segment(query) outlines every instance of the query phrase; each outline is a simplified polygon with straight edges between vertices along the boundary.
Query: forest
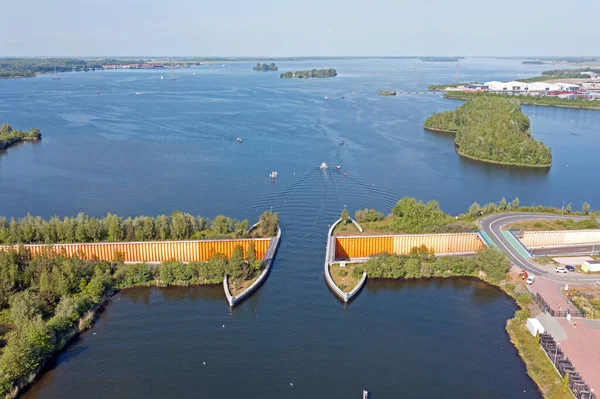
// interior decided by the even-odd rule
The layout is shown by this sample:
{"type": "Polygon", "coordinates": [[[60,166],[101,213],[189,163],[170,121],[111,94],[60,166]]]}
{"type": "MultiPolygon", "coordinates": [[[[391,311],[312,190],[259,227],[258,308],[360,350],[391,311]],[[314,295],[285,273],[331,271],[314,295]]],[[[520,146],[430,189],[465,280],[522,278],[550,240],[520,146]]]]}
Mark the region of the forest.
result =
{"type": "Polygon", "coordinates": [[[109,213],[103,218],[96,218],[80,213],[75,217],[67,217],[61,218],[54,216],[47,220],[40,217],[28,215],[19,219],[0,217],[0,244],[43,244],[66,243],[181,240],[221,239],[228,238],[244,238],[252,236],[269,237],[276,235],[279,223],[278,214],[267,211],[259,217],[260,223],[253,232],[248,233],[249,225],[248,220],[235,220],[223,215],[218,215],[213,219],[196,216],[175,210],[170,216],[160,215],[156,217],[144,216],[130,217],[126,218],[109,213]]]}
{"type": "Polygon", "coordinates": [[[88,328],[92,325],[95,312],[101,304],[117,290],[131,286],[217,284],[222,282],[224,274],[228,274],[231,283],[235,285],[242,281],[251,279],[259,274],[263,267],[262,262],[257,257],[252,243],[245,254],[241,246],[236,247],[230,259],[221,254],[215,254],[208,262],[191,262],[186,264],[173,261],[165,262],[154,268],[145,264],[127,265],[117,260],[112,262],[82,259],[78,257],[69,258],[50,252],[32,257],[27,251],[9,251],[0,253],[0,395],[4,396],[18,383],[25,384],[52,354],[63,349],[66,344],[75,334],[88,328]]]}
{"type": "Polygon", "coordinates": [[[455,143],[458,147],[458,153],[463,156],[481,161],[506,165],[511,165],[531,167],[549,167],[552,163],[552,151],[542,143],[536,140],[531,136],[529,118],[521,112],[518,100],[496,96],[476,96],[455,110],[433,114],[423,123],[426,129],[450,132],[455,133],[455,143]]]}
{"type": "Polygon", "coordinates": [[[5,149],[15,144],[25,141],[36,141],[42,138],[41,133],[39,129],[32,129],[28,131],[22,131],[14,129],[11,125],[7,124],[2,124],[0,127],[0,150],[5,149]]]}
{"type": "Polygon", "coordinates": [[[455,257],[447,256],[438,258],[424,246],[415,248],[407,255],[398,255],[385,253],[374,255],[367,261],[354,267],[353,275],[358,278],[365,270],[369,278],[408,279],[425,277],[478,276],[480,272],[485,273],[486,280],[496,283],[504,279],[510,267],[510,261],[497,249],[488,247],[478,252],[475,257],[455,257]]]}
{"type": "Polygon", "coordinates": [[[338,75],[336,69],[330,68],[328,69],[315,69],[302,71],[290,72],[285,72],[280,75],[281,78],[325,78],[334,77],[338,75]]]}

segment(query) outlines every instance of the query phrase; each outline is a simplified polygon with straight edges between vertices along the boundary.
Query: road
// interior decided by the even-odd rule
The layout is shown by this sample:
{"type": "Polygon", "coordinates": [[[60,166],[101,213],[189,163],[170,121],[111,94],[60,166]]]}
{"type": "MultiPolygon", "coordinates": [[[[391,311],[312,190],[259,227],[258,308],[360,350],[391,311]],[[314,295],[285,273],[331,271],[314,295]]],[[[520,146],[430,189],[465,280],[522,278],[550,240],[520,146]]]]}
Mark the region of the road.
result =
{"type": "MultiPolygon", "coordinates": [[[[483,218],[478,224],[480,229],[486,233],[497,247],[507,255],[512,262],[517,267],[537,276],[543,276],[551,280],[566,283],[570,283],[595,284],[600,278],[599,276],[592,276],[576,273],[569,273],[563,274],[555,273],[552,268],[544,269],[530,261],[530,258],[523,255],[514,247],[511,244],[501,231],[503,226],[522,220],[539,219],[537,220],[550,219],[584,219],[583,217],[555,215],[549,214],[521,213],[502,213],[483,218]]],[[[552,248],[552,250],[558,250],[557,255],[562,250],[568,251],[571,248],[552,248]]],[[[583,246],[577,246],[578,249],[583,246]]]]}
{"type": "Polygon", "coordinates": [[[600,244],[594,244],[592,245],[577,245],[561,247],[552,247],[531,249],[532,254],[536,255],[549,256],[590,256],[592,253],[597,254],[600,249],[600,244]]]}

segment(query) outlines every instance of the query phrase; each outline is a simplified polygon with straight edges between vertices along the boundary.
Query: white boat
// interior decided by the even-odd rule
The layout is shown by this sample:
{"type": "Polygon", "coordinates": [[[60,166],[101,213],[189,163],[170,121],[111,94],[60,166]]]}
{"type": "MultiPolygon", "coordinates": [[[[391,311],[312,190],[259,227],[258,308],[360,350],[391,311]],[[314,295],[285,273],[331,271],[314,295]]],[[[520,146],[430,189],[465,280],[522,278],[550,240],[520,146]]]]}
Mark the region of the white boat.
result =
{"type": "Polygon", "coordinates": [[[324,161],[320,166],[321,169],[327,169],[328,167],[328,166],[324,161]]]}
{"type": "Polygon", "coordinates": [[[162,76],[159,78],[162,80],[165,78],[162,76]]]}
{"type": "Polygon", "coordinates": [[[237,137],[236,140],[238,142],[243,142],[243,139],[241,137],[237,137]]]}
{"type": "Polygon", "coordinates": [[[324,97],[325,100],[328,100],[328,97],[324,97]]]}
{"type": "Polygon", "coordinates": [[[341,169],[341,165],[339,164],[335,167],[339,170],[341,169]]]}

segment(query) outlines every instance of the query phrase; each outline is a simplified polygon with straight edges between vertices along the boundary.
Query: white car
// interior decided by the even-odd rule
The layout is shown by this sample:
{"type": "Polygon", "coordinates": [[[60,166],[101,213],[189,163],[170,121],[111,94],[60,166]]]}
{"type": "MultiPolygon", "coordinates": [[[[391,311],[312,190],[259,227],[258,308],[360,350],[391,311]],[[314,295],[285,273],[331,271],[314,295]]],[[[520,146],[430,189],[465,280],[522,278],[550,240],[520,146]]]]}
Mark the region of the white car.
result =
{"type": "Polygon", "coordinates": [[[555,267],[555,269],[554,269],[556,273],[567,273],[567,271],[564,267],[560,266],[559,267],[555,267]]]}
{"type": "Polygon", "coordinates": [[[526,284],[531,285],[533,284],[535,280],[535,276],[531,275],[526,279],[526,284]]]}

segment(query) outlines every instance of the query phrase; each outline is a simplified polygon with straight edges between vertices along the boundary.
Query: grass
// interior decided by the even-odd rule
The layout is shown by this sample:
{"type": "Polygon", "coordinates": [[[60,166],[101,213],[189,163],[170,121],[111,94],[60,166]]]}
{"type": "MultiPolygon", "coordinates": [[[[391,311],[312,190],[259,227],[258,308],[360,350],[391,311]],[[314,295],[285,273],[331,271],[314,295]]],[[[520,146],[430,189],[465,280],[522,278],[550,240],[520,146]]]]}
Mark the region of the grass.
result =
{"type": "MultiPolygon", "coordinates": [[[[375,222],[364,222],[360,224],[363,229],[362,234],[353,223],[339,223],[334,230],[333,234],[337,236],[358,236],[381,235],[388,235],[407,234],[409,233],[395,231],[393,225],[394,219],[392,215],[389,215],[382,220],[375,222]]],[[[476,231],[477,229],[476,225],[473,222],[459,221],[449,218],[449,223],[443,226],[437,228],[433,231],[424,231],[423,234],[450,233],[460,233],[476,231]]]]}
{"type": "Polygon", "coordinates": [[[260,275],[261,274],[257,274],[256,276],[251,279],[247,280],[243,280],[237,284],[233,284],[233,280],[229,280],[228,285],[230,292],[234,297],[240,294],[249,287],[253,283],[255,282],[260,275]]]}
{"type": "Polygon", "coordinates": [[[560,230],[573,230],[596,229],[600,228],[595,219],[590,218],[585,220],[577,221],[570,219],[544,220],[526,220],[513,223],[508,226],[508,228],[530,231],[560,230]]]}
{"type": "Polygon", "coordinates": [[[586,291],[574,290],[570,290],[569,295],[570,300],[578,306],[582,308],[586,311],[586,318],[593,319],[600,319],[600,289],[594,289],[586,291]]]}
{"type": "Polygon", "coordinates": [[[359,278],[354,277],[353,274],[355,264],[348,264],[344,267],[342,267],[337,263],[330,266],[330,273],[332,278],[335,283],[342,291],[346,292],[350,292],[359,282],[359,278]],[[340,275],[344,272],[346,272],[346,275],[340,275]]]}

